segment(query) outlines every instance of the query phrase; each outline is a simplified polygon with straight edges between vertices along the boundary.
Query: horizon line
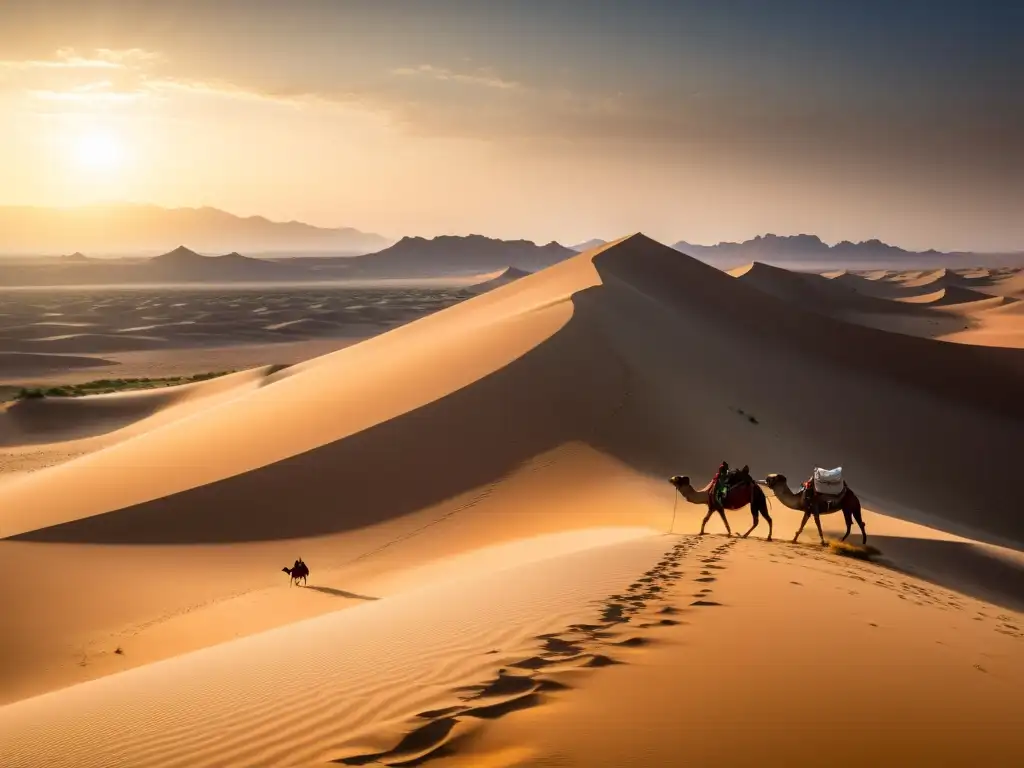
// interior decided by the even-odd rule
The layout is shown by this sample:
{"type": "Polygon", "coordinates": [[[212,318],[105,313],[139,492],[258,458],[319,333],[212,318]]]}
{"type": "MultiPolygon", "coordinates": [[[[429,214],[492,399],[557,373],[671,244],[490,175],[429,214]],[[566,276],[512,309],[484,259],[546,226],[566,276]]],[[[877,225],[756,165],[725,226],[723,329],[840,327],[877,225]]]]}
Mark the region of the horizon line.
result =
{"type": "MultiPolygon", "coordinates": [[[[296,219],[274,219],[260,213],[244,214],[209,204],[193,205],[163,205],[151,202],[125,201],[109,201],[66,205],[52,205],[0,203],[0,209],[29,209],[45,211],[68,211],[111,208],[152,208],[164,211],[214,211],[228,215],[240,220],[258,219],[274,225],[296,224],[324,231],[351,230],[367,236],[375,236],[389,241],[393,245],[407,238],[418,238],[431,240],[441,237],[480,237],[508,242],[523,241],[533,243],[539,247],[554,243],[570,249],[596,239],[608,243],[629,235],[609,238],[593,237],[569,244],[561,239],[553,239],[546,242],[525,237],[510,238],[490,235],[479,232],[445,232],[427,236],[423,235],[405,234],[398,237],[349,225],[322,225],[296,219]]],[[[874,242],[900,249],[912,254],[927,254],[931,253],[948,254],[968,253],[985,254],[1009,254],[1024,253],[1024,245],[1014,249],[990,251],[980,250],[958,250],[946,251],[933,247],[922,250],[913,249],[884,240],[876,236],[855,240],[848,237],[830,242],[811,232],[796,232],[789,234],[765,231],[738,240],[720,240],[714,243],[699,243],[675,237],[665,244],[675,247],[682,244],[704,248],[712,248],[724,245],[742,245],[760,239],[771,237],[781,238],[814,237],[830,249],[842,243],[857,245],[874,242]]],[[[13,255],[9,252],[0,251],[0,256],[13,255]]],[[[647,234],[642,230],[636,230],[632,233],[647,234]]],[[[277,251],[264,251],[271,254],[277,251]]]]}

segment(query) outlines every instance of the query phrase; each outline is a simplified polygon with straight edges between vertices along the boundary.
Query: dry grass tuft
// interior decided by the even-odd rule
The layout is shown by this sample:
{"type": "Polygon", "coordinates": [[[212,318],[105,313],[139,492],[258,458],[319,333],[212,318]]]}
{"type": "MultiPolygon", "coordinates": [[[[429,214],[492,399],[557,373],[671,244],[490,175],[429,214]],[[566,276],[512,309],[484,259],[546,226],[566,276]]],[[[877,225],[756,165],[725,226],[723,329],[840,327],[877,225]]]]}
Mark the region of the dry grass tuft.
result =
{"type": "Polygon", "coordinates": [[[847,557],[870,561],[876,556],[881,554],[880,550],[870,545],[864,546],[857,545],[845,542],[833,541],[828,541],[829,548],[832,553],[847,557]]]}

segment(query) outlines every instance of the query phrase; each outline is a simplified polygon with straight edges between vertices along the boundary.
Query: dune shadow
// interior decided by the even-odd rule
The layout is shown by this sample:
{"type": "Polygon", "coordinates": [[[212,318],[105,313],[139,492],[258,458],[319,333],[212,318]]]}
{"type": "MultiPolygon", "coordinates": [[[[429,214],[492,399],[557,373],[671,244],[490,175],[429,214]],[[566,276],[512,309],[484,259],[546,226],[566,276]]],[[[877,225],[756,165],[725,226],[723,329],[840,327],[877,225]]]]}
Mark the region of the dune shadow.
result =
{"type": "Polygon", "coordinates": [[[1015,611],[1024,611],[1024,561],[1017,563],[991,552],[985,547],[966,542],[894,536],[875,535],[869,540],[883,552],[882,556],[898,571],[961,594],[1015,611]],[[914,567],[903,567],[904,562],[912,562],[914,567]]]}
{"type": "Polygon", "coordinates": [[[330,587],[318,585],[305,585],[301,588],[315,591],[334,596],[344,598],[371,601],[379,600],[380,598],[372,596],[366,596],[330,587]]]}

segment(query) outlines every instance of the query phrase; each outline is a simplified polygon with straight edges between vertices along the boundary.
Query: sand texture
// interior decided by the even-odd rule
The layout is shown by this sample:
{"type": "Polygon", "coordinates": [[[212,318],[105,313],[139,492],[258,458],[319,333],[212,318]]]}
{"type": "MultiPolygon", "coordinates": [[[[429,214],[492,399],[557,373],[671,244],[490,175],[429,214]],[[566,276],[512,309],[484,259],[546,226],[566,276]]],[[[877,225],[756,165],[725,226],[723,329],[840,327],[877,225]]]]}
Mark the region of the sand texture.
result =
{"type": "Polygon", "coordinates": [[[0,294],[0,384],[74,368],[109,366],[119,353],[260,345],[329,338],[366,338],[462,301],[476,293],[470,286],[405,287],[285,287],[266,285],[257,287],[67,288],[3,290],[0,294]]]}
{"type": "MultiPolygon", "coordinates": [[[[1007,333],[1022,323],[1012,271],[800,275],[757,265],[728,274],[636,234],[532,274],[485,275],[473,295],[375,336],[280,369],[265,366],[169,390],[14,403],[0,413],[0,449],[8,456],[72,447],[73,458],[0,480],[0,766],[653,765],[1010,765],[1024,750],[1018,695],[1024,683],[1024,521],[1008,480],[997,476],[1024,448],[1024,349],[943,335],[1007,333]],[[816,466],[841,467],[863,507],[874,563],[819,546],[813,523],[791,544],[802,516],[769,492],[771,524],[762,519],[747,539],[728,537],[718,516],[698,535],[705,509],[677,497],[666,478],[684,473],[703,488],[723,458],[759,477],[782,472],[793,489],[816,466]],[[307,585],[293,586],[281,569],[301,556],[312,569],[307,585]],[[999,305],[957,315],[954,308],[992,300],[999,305]]],[[[727,513],[733,533],[745,533],[753,521],[745,508],[727,513]]],[[[847,532],[841,514],[821,518],[830,540],[847,532]]]]}

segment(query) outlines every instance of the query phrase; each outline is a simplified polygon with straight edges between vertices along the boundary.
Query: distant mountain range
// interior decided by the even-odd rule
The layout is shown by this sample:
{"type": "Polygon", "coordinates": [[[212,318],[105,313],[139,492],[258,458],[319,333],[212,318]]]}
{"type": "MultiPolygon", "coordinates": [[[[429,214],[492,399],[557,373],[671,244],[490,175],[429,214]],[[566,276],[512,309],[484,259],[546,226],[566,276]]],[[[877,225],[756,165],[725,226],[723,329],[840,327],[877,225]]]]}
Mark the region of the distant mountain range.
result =
{"type": "MultiPolygon", "coordinates": [[[[510,268],[530,274],[605,243],[597,238],[568,248],[554,241],[541,246],[526,240],[501,240],[478,236],[405,237],[393,244],[379,236],[348,229],[321,229],[298,223],[279,224],[259,218],[244,219],[212,209],[164,209],[140,206],[105,210],[110,216],[87,217],[80,213],[23,208],[0,208],[0,249],[16,250],[11,243],[28,242],[32,232],[47,241],[75,243],[61,257],[0,259],[0,285],[76,285],[247,282],[264,283],[396,278],[417,279],[491,274],[510,268]],[[195,250],[181,246],[157,256],[139,256],[139,244],[177,237],[190,231],[205,248],[183,239],[195,250]],[[133,257],[95,258],[87,243],[117,240],[133,257]],[[208,256],[198,253],[219,242],[233,243],[227,256],[208,256]],[[352,255],[343,249],[357,247],[378,246],[371,252],[352,255]],[[261,258],[239,254],[247,242],[250,252],[262,254],[261,258]],[[103,231],[104,221],[112,227],[103,231]]],[[[845,241],[830,247],[814,235],[780,236],[769,234],[739,243],[725,242],[709,247],[678,241],[673,248],[723,269],[755,261],[805,271],[823,271],[831,269],[924,268],[975,266],[1019,266],[1024,264],[1024,253],[992,254],[913,252],[875,240],[856,243],[845,241]]]]}
{"type": "Polygon", "coordinates": [[[35,263],[5,263],[0,259],[0,286],[110,285],[239,282],[270,282],[315,280],[317,276],[305,267],[262,259],[246,257],[234,252],[223,256],[203,256],[181,245],[172,251],[155,257],[144,259],[92,259],[76,254],[56,259],[40,260],[35,263]]]}
{"type": "Polygon", "coordinates": [[[442,236],[431,239],[419,237],[406,237],[388,248],[376,253],[344,259],[345,271],[354,276],[393,277],[428,277],[440,275],[467,275],[491,272],[511,267],[528,272],[535,272],[577,254],[573,250],[554,242],[539,246],[530,241],[522,240],[509,241],[492,239],[478,235],[464,236],[442,236]]]}
{"type": "Polygon", "coordinates": [[[577,252],[584,252],[607,244],[607,241],[595,238],[569,247],[577,252]]]}
{"type": "Polygon", "coordinates": [[[528,241],[501,241],[473,235],[467,237],[445,236],[429,240],[417,237],[405,238],[395,245],[373,254],[354,257],[302,257],[270,259],[247,257],[234,252],[221,256],[205,256],[183,246],[152,258],[91,259],[78,253],[58,258],[5,263],[0,260],[0,286],[114,285],[135,284],[320,282],[357,279],[462,277],[469,275],[489,274],[501,271],[506,281],[554,264],[577,253],[555,243],[540,246],[528,241]]]}
{"type": "Polygon", "coordinates": [[[941,252],[933,249],[921,252],[906,250],[875,239],[859,242],[843,241],[831,246],[815,235],[803,234],[788,236],[767,234],[742,242],[721,242],[715,245],[696,245],[681,241],[674,244],[674,248],[687,254],[712,263],[727,263],[733,265],[757,261],[765,263],[784,263],[799,262],[827,265],[856,264],[862,262],[894,264],[925,261],[941,266],[950,261],[975,263],[979,258],[983,261],[1001,257],[1014,257],[1020,254],[979,254],[959,252],[941,252]]]}
{"type": "Polygon", "coordinates": [[[140,263],[119,266],[124,269],[143,272],[146,280],[156,282],[173,282],[264,281],[271,282],[275,281],[306,278],[308,270],[301,267],[267,260],[243,256],[235,252],[226,255],[210,257],[201,255],[182,246],[174,250],[140,263]]]}
{"type": "Polygon", "coordinates": [[[239,251],[254,253],[303,253],[364,254],[380,250],[394,242],[382,236],[349,228],[322,228],[299,222],[274,222],[262,217],[241,217],[213,208],[166,208],[150,205],[119,205],[70,208],[0,207],[0,254],[27,256],[81,252],[91,256],[147,256],[159,254],[184,241],[199,252],[216,253],[239,251]]]}

